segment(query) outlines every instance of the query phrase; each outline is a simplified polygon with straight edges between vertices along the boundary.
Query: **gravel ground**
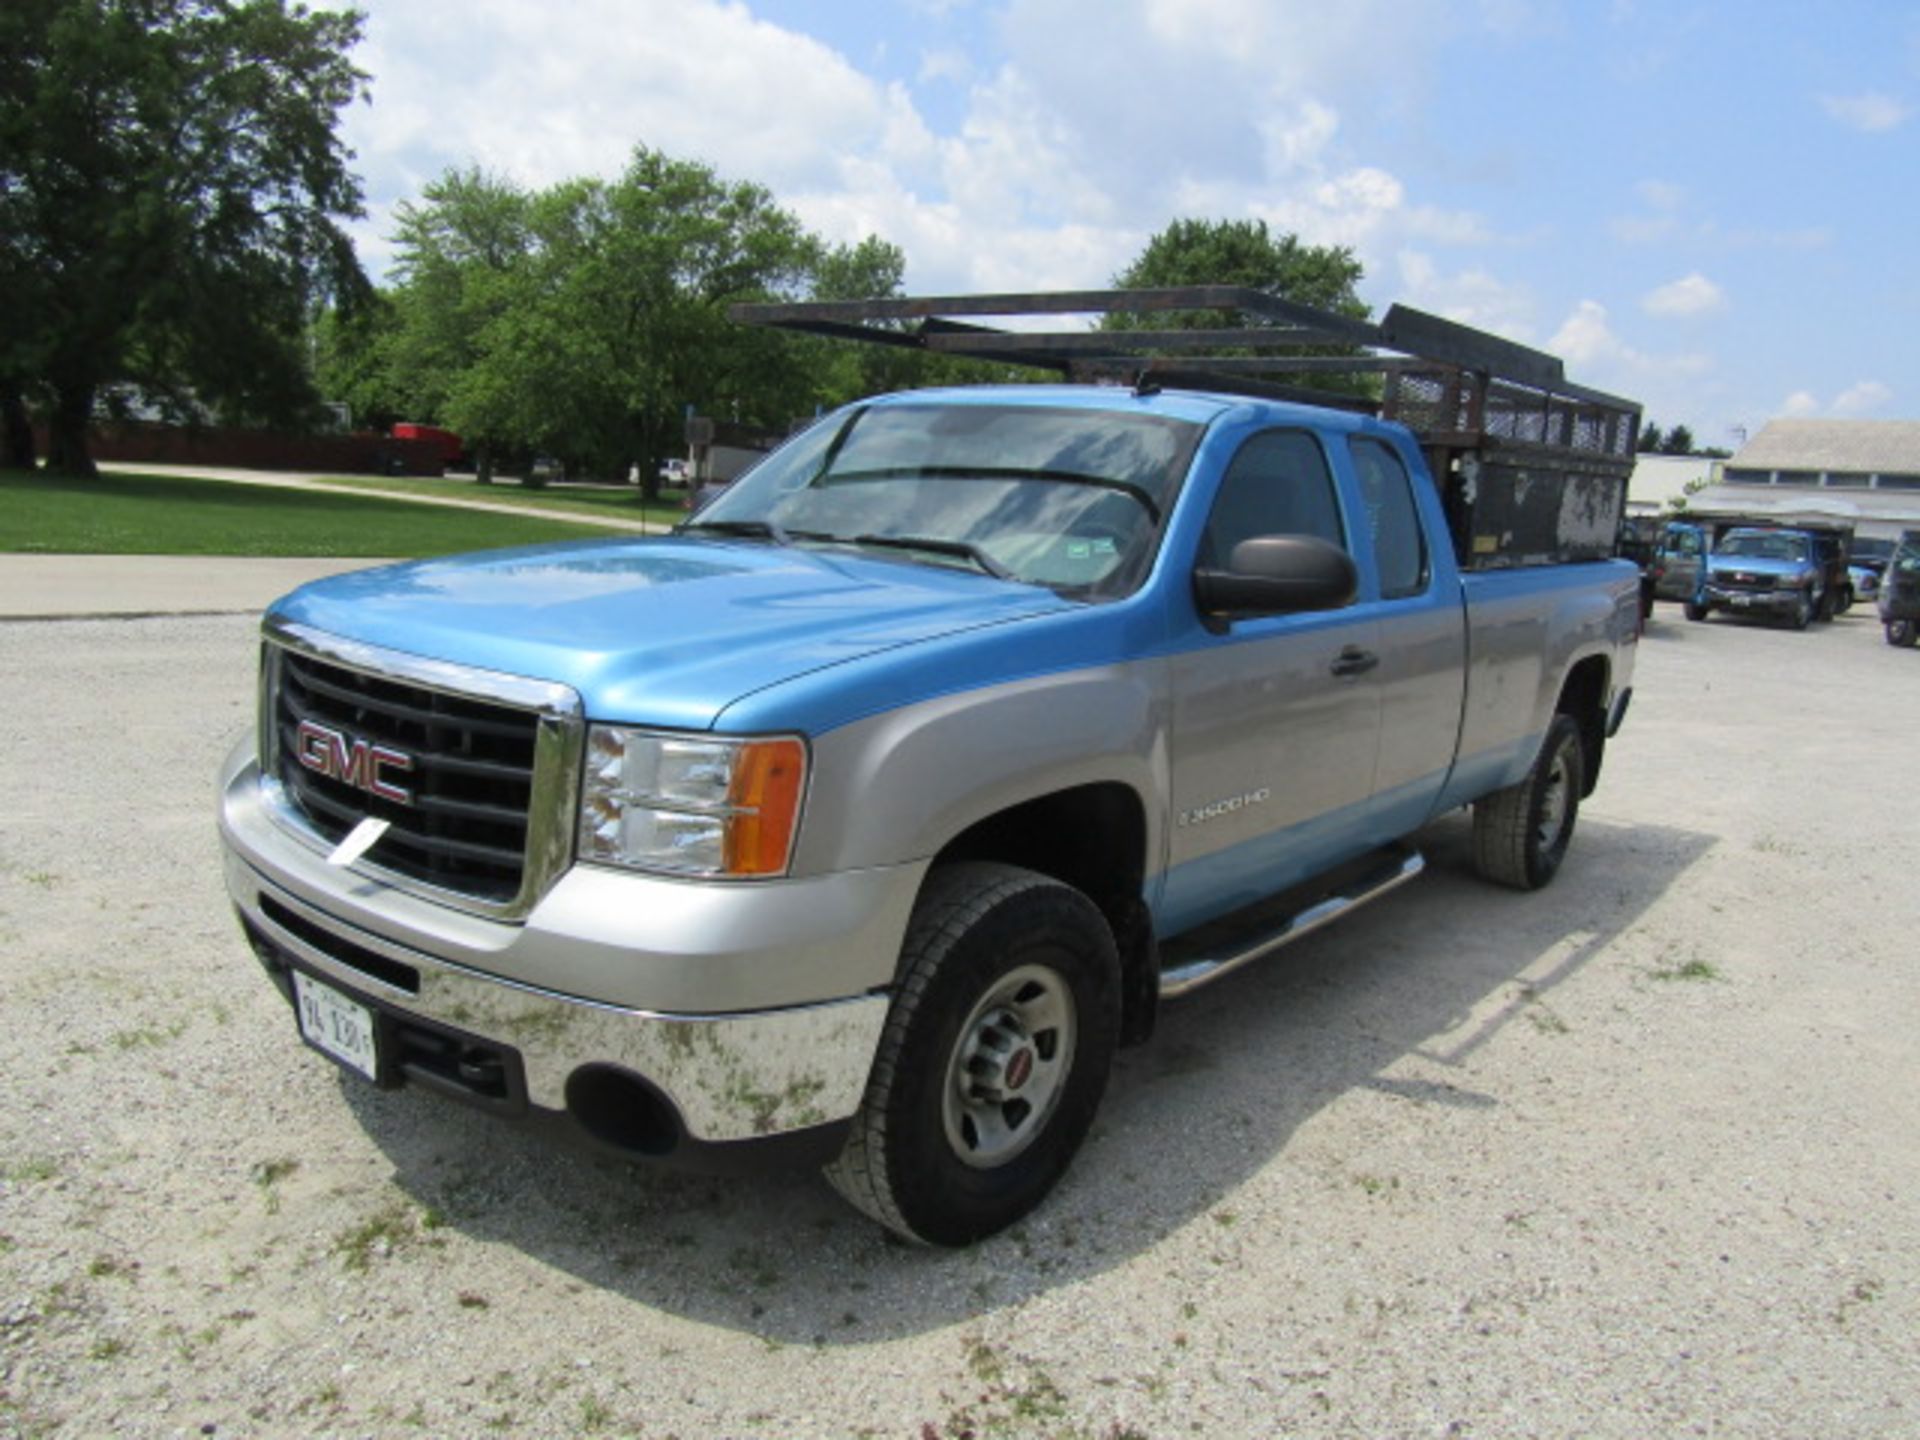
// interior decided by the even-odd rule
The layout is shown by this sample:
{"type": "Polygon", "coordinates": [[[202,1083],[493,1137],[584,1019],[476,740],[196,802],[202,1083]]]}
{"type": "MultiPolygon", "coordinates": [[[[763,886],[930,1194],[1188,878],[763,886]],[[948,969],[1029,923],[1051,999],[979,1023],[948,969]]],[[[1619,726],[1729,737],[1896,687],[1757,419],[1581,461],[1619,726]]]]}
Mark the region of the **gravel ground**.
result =
{"type": "Polygon", "coordinates": [[[927,1253],[890,1243],[807,1174],[721,1184],[558,1154],[427,1093],[374,1093],[307,1051],[232,924],[219,880],[210,781],[252,705],[254,630],[242,616],[1,624],[0,1010],[0,1434],[184,1435],[1022,1436],[1910,1436],[1920,1432],[1920,897],[1909,878],[1919,805],[1920,655],[1886,648],[1866,612],[1800,634],[1718,621],[1690,626],[1664,605],[1641,651],[1638,698],[1557,884],[1532,897],[1493,891],[1471,878],[1461,818],[1433,827],[1422,882],[1173,1009],[1153,1045],[1124,1055],[1095,1135],[1059,1194],[1023,1227],[965,1253],[927,1253]]]}

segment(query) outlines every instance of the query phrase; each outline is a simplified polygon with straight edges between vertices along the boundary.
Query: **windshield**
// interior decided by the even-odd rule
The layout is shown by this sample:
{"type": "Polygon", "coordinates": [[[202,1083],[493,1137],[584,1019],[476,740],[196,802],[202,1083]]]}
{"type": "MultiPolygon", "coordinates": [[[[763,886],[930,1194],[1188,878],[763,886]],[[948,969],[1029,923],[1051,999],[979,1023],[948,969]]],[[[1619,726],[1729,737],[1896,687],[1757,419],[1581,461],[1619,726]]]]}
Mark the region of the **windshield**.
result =
{"type": "Polygon", "coordinates": [[[1803,562],[1808,558],[1807,543],[1805,536],[1772,533],[1733,532],[1720,543],[1719,554],[1793,562],[1803,562]]]}
{"type": "Polygon", "coordinates": [[[859,547],[920,562],[975,569],[1063,591],[1099,595],[1125,594],[1144,576],[1165,514],[1201,433],[1200,425],[1170,417],[1026,405],[928,403],[853,408],[828,416],[760,464],[683,528],[752,535],[784,543],[859,547]]]}

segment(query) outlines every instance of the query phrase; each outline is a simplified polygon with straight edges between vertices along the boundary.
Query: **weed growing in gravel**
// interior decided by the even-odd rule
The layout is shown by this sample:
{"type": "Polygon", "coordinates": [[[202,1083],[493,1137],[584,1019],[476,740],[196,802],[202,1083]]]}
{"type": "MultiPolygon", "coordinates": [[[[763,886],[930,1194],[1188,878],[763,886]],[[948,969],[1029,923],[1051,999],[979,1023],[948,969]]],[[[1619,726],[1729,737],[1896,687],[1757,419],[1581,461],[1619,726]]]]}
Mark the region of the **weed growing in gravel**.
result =
{"type": "Polygon", "coordinates": [[[30,1157],[25,1159],[7,1163],[0,1173],[0,1177],[11,1183],[32,1183],[50,1180],[59,1175],[59,1165],[56,1160],[46,1157],[30,1157]]]}
{"type": "Polygon", "coordinates": [[[178,1038],[187,1029],[185,1020],[178,1020],[165,1027],[149,1026],[116,1032],[110,1038],[114,1047],[124,1052],[158,1047],[178,1038]]]}
{"type": "MultiPolygon", "coordinates": [[[[420,1241],[424,1232],[431,1232],[444,1224],[443,1218],[430,1207],[417,1215],[404,1203],[396,1203],[336,1236],[331,1248],[347,1270],[365,1273],[375,1258],[384,1258],[420,1241]]],[[[436,1237],[425,1241],[431,1245],[443,1245],[444,1241],[436,1237]]]]}
{"type": "Polygon", "coordinates": [[[1664,981],[1717,981],[1724,978],[1718,968],[1710,962],[1699,958],[1694,958],[1676,966],[1655,969],[1651,973],[1653,979],[1664,981]]]}
{"type": "Polygon", "coordinates": [[[99,1362],[108,1362],[119,1358],[129,1352],[130,1348],[127,1342],[117,1337],[104,1337],[94,1342],[88,1353],[89,1359],[99,1362]]]}
{"type": "Polygon", "coordinates": [[[254,1163],[250,1173],[252,1180],[262,1190],[267,1214],[272,1215],[278,1214],[280,1209],[280,1197],[276,1188],[280,1182],[292,1176],[299,1169],[300,1161],[296,1158],[284,1157],[254,1163]]]}

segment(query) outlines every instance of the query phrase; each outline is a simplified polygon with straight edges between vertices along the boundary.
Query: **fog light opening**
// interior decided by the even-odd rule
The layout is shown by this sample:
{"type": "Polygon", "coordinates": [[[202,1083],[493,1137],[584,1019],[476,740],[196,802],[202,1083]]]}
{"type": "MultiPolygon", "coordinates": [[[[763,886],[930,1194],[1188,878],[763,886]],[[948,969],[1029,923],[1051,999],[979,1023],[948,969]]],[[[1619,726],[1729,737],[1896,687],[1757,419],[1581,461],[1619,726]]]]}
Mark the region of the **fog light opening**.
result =
{"type": "Polygon", "coordinates": [[[568,1110],[587,1133],[600,1142],[625,1151],[657,1158],[669,1154],[677,1144],[682,1130],[675,1112],[655,1088],[635,1074],[607,1066],[588,1066],[574,1072],[567,1081],[565,1096],[568,1110]]]}

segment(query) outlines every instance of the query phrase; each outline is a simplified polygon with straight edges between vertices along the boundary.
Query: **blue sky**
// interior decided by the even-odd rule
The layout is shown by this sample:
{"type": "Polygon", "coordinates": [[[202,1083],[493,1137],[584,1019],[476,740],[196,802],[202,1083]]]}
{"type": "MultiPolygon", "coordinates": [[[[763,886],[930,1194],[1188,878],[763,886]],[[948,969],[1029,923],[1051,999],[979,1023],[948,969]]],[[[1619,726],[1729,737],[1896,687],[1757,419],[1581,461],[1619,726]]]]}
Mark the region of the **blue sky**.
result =
{"type": "Polygon", "coordinates": [[[372,98],[346,121],[371,212],[356,234],[371,269],[385,268],[393,206],[449,167],[477,164],[532,185],[617,170],[637,142],[767,186],[819,234],[845,241],[875,232],[905,250],[911,291],[1103,287],[1172,218],[1260,218],[1313,242],[1350,245],[1367,267],[1363,295],[1380,310],[1397,299],[1555,350],[1578,381],[1639,398],[1658,424],[1688,423],[1701,442],[1730,445],[1775,416],[1920,417],[1920,4],[1495,0],[611,0],[360,0],[370,18],[358,61],[372,76],[372,98]]]}

